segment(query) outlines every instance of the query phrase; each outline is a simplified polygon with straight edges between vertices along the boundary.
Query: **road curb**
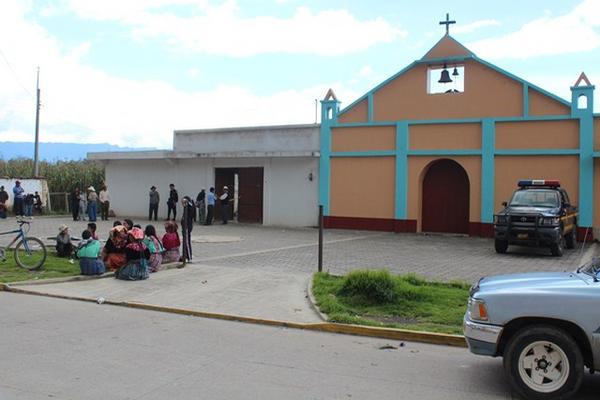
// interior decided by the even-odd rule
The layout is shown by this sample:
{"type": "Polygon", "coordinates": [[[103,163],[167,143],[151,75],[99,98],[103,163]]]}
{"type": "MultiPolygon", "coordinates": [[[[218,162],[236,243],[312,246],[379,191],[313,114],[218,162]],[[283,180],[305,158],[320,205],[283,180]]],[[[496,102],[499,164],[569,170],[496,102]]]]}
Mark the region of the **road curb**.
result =
{"type": "Polygon", "coordinates": [[[320,309],[317,304],[316,300],[313,294],[313,281],[314,277],[312,274],[308,280],[307,287],[307,292],[308,300],[310,304],[311,307],[322,321],[326,322],[328,321],[328,317],[326,314],[322,313],[320,309]]]}
{"type": "Polygon", "coordinates": [[[300,323],[288,321],[273,320],[235,315],[216,313],[170,307],[134,302],[123,302],[104,299],[100,302],[98,299],[74,296],[61,295],[34,291],[12,286],[7,284],[0,283],[0,291],[46,297],[89,302],[96,302],[111,305],[174,314],[254,324],[261,325],[333,333],[397,340],[458,347],[466,347],[465,337],[458,335],[452,335],[396,329],[324,322],[320,323],[300,323]]]}
{"type": "MultiPolygon", "coordinates": [[[[35,280],[31,280],[12,282],[6,284],[12,287],[17,286],[33,286],[49,284],[62,283],[72,282],[79,281],[83,281],[94,280],[106,278],[114,278],[115,272],[107,272],[101,275],[77,275],[65,277],[51,278],[35,280]]],[[[183,266],[183,263],[177,262],[162,264],[166,267],[160,271],[180,268],[183,266]]]]}

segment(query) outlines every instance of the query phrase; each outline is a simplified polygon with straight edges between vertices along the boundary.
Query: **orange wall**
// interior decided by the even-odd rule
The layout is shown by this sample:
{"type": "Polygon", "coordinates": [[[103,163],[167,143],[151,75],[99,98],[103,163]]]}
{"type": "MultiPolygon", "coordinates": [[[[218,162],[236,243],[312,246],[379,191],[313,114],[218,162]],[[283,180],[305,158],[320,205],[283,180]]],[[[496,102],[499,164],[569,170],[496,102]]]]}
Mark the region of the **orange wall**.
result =
{"type": "Polygon", "coordinates": [[[465,93],[445,94],[427,94],[427,65],[418,65],[392,81],[374,93],[374,119],[378,121],[387,121],[407,119],[420,119],[479,118],[485,117],[518,116],[522,115],[523,92],[521,83],[507,77],[494,70],[474,61],[466,61],[465,66],[465,93]]]}
{"type": "Polygon", "coordinates": [[[517,187],[517,182],[522,179],[556,179],[560,180],[561,184],[567,191],[571,201],[574,205],[578,205],[579,160],[577,156],[497,156],[495,159],[495,193],[494,210],[497,211],[502,208],[501,203],[504,201],[509,201],[514,191],[517,187]]]}
{"type": "Polygon", "coordinates": [[[409,134],[410,140],[410,150],[416,150],[439,149],[481,149],[481,124],[446,124],[444,125],[411,125],[409,134]]]}
{"type": "Polygon", "coordinates": [[[563,104],[541,93],[534,89],[529,88],[529,115],[537,116],[538,115],[569,115],[571,112],[570,108],[563,104]]]}
{"type": "Polygon", "coordinates": [[[529,148],[554,149],[574,149],[579,148],[579,124],[577,120],[563,120],[559,121],[539,121],[517,122],[504,122],[496,124],[496,149],[525,149],[529,148]]]}
{"type": "Polygon", "coordinates": [[[338,122],[342,123],[359,122],[366,122],[368,118],[368,103],[366,99],[357,104],[353,107],[347,111],[343,113],[338,115],[338,122]]]}
{"type": "Polygon", "coordinates": [[[341,128],[332,128],[332,151],[336,152],[349,151],[395,150],[395,143],[396,129],[392,125],[391,127],[363,127],[341,128]]]}
{"type": "Polygon", "coordinates": [[[594,190],[593,194],[594,198],[594,205],[593,226],[595,228],[600,228],[600,160],[595,158],[594,167],[594,190]]]}
{"type": "MultiPolygon", "coordinates": [[[[417,220],[417,230],[421,232],[422,194],[422,183],[429,165],[434,161],[441,159],[440,157],[418,157],[414,156],[409,158],[408,163],[408,219],[412,219],[417,220]]],[[[481,161],[480,157],[466,156],[462,157],[443,157],[457,162],[464,168],[468,175],[470,186],[470,215],[469,220],[472,222],[479,222],[481,211],[481,161]]]]}
{"type": "Polygon", "coordinates": [[[395,195],[395,157],[361,157],[351,158],[340,157],[331,159],[330,210],[330,216],[379,218],[394,219],[395,195]]]}

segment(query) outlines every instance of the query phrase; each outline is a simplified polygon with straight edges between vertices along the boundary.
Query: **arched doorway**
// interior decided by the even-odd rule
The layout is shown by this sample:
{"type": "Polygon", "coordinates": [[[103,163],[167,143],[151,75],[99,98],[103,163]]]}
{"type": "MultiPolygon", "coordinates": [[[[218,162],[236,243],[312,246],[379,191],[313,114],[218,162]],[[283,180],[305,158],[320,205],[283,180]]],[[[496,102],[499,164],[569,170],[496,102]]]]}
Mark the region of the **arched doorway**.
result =
{"type": "Polygon", "coordinates": [[[422,232],[429,232],[462,233],[469,234],[469,181],[466,171],[457,162],[447,159],[443,159],[434,162],[430,165],[423,179],[422,206],[422,232]]]}

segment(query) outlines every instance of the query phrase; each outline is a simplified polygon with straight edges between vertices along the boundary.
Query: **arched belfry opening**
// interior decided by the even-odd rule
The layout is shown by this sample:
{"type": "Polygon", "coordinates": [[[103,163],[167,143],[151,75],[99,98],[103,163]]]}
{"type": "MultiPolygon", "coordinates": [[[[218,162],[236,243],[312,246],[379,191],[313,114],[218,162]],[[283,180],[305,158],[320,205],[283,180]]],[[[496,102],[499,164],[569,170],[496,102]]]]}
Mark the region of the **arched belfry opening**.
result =
{"type": "Polygon", "coordinates": [[[428,166],[423,179],[422,188],[422,222],[421,231],[426,232],[454,233],[469,234],[469,210],[470,186],[467,173],[461,165],[451,159],[441,159],[433,162],[428,166]]]}

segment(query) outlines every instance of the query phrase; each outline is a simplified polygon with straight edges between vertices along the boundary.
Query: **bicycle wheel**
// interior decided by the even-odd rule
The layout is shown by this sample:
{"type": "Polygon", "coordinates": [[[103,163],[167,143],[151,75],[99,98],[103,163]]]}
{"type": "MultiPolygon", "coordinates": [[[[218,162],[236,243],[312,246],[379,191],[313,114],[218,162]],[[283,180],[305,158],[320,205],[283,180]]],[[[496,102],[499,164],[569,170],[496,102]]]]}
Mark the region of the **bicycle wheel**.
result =
{"type": "Polygon", "coordinates": [[[14,250],[14,255],[16,263],[21,267],[30,270],[34,270],[40,268],[44,263],[46,259],[47,253],[46,247],[40,239],[33,237],[26,237],[17,244],[14,250]]]}

